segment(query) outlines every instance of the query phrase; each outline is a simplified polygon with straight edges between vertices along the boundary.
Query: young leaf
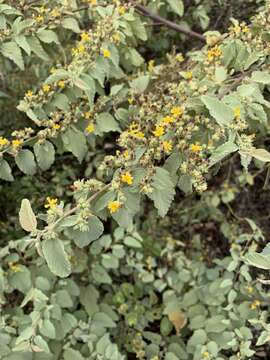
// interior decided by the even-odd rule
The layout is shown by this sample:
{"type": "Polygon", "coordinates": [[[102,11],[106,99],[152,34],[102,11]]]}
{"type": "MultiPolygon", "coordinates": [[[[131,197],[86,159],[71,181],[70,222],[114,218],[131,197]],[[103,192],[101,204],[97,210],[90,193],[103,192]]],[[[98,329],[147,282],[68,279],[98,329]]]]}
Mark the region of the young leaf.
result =
{"type": "Polygon", "coordinates": [[[71,272],[71,265],[68,259],[68,257],[64,249],[63,243],[58,239],[54,239],[48,239],[42,242],[42,248],[45,259],[51,272],[56,275],[63,278],[69,276],[71,272]]]}
{"type": "Polygon", "coordinates": [[[168,4],[169,4],[173,11],[174,12],[180,16],[181,17],[183,16],[184,12],[184,5],[182,0],[167,0],[168,4]]]}
{"type": "Polygon", "coordinates": [[[210,166],[212,166],[223,159],[224,158],[228,155],[238,150],[238,146],[232,142],[230,141],[229,141],[225,143],[216,148],[213,152],[210,158],[210,166]]]}
{"type": "Polygon", "coordinates": [[[212,117],[216,120],[218,124],[222,126],[227,125],[234,119],[234,114],[232,110],[229,106],[225,104],[217,98],[213,96],[210,96],[206,95],[201,97],[202,101],[209,111],[212,117]]]}
{"type": "Polygon", "coordinates": [[[15,158],[15,161],[20,170],[24,173],[28,175],[34,175],[36,171],[36,165],[33,153],[30,150],[24,149],[20,151],[15,158]]]}
{"type": "Polygon", "coordinates": [[[7,161],[3,159],[0,159],[0,179],[2,179],[8,181],[13,181],[14,179],[12,175],[11,169],[7,161]]]}
{"type": "Polygon", "coordinates": [[[174,197],[175,193],[174,185],[171,179],[169,172],[162,168],[156,168],[156,174],[154,175],[152,184],[153,190],[148,196],[154,201],[155,206],[158,210],[159,215],[163,217],[167,214],[171,203],[174,197]]]}
{"type": "Polygon", "coordinates": [[[40,143],[36,142],[34,146],[34,151],[38,164],[41,169],[45,171],[48,170],[53,163],[55,159],[55,151],[54,146],[48,141],[46,140],[42,143],[40,143]]]}
{"type": "Polygon", "coordinates": [[[21,227],[26,231],[31,232],[37,229],[37,222],[36,217],[31,207],[31,205],[28,199],[23,199],[21,203],[21,207],[19,213],[19,219],[21,227]]]}
{"type": "Polygon", "coordinates": [[[88,245],[95,240],[99,238],[102,234],[104,230],[103,223],[95,216],[91,216],[88,221],[88,230],[86,231],[81,231],[77,229],[69,229],[69,236],[72,237],[76,245],[81,248],[86,246],[88,245]]]}
{"type": "Polygon", "coordinates": [[[82,161],[87,151],[87,148],[86,139],[83,133],[73,127],[70,127],[62,136],[62,137],[65,147],[68,151],[72,152],[72,154],[78,158],[79,162],[83,162],[82,161]]]}

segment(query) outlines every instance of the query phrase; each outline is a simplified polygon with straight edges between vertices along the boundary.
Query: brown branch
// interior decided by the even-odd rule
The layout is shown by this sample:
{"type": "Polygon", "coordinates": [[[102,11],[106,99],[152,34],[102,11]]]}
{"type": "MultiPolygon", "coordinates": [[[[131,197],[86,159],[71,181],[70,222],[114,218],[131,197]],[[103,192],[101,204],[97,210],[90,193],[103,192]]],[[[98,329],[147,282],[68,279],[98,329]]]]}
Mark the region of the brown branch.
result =
{"type": "Polygon", "coordinates": [[[195,38],[203,42],[207,42],[204,36],[198,33],[191,30],[186,29],[175,23],[160,16],[153,13],[143,6],[139,4],[134,4],[134,9],[135,7],[136,11],[143,15],[152,19],[157,22],[162,24],[178,32],[185,34],[186,36],[195,38]]]}

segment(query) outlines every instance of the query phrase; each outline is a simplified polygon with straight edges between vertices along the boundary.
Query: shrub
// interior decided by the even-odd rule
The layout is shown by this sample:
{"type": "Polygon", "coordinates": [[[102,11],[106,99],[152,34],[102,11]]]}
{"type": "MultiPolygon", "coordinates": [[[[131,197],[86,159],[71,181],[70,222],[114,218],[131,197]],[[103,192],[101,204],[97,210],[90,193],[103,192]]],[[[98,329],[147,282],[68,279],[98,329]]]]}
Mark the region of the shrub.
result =
{"type": "Polygon", "coordinates": [[[37,1],[2,1],[0,5],[1,27],[1,62],[3,70],[2,113],[0,144],[0,199],[4,219],[1,233],[0,302],[2,311],[0,333],[0,358],[4,360],[89,359],[195,359],[249,359],[266,358],[269,353],[268,294],[269,247],[267,243],[267,194],[270,154],[267,150],[269,129],[269,62],[270,2],[258,1],[245,8],[246,1],[233,5],[206,1],[189,5],[173,0],[150,2],[145,6],[139,3],[114,1],[57,1],[44,3],[37,1]],[[238,19],[229,20],[230,12],[238,12],[238,19]]]}

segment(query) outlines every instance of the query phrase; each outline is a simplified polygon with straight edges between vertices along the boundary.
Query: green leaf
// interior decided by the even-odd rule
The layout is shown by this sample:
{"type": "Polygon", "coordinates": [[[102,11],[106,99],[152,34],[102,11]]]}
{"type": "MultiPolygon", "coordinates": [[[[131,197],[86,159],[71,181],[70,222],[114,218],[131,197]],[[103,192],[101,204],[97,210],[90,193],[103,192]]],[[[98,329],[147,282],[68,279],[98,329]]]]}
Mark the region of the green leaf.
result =
{"type": "Polygon", "coordinates": [[[232,110],[229,106],[225,104],[217,98],[212,96],[205,95],[200,98],[209,111],[212,117],[216,120],[218,124],[222,126],[227,125],[234,119],[234,114],[232,110]]]}
{"type": "Polygon", "coordinates": [[[94,314],[92,321],[95,323],[97,323],[98,326],[101,326],[107,328],[115,328],[116,326],[115,322],[105,313],[101,312],[94,314]]]}
{"type": "Polygon", "coordinates": [[[90,216],[89,220],[88,221],[88,230],[86,231],[81,231],[77,229],[69,229],[69,236],[73,239],[75,243],[78,247],[82,248],[88,245],[95,240],[99,238],[102,234],[104,230],[103,223],[95,216],[90,216]]]}
{"type": "Polygon", "coordinates": [[[64,355],[63,356],[64,360],[85,360],[85,359],[80,353],[78,350],[74,350],[74,349],[69,348],[64,351],[64,355]]]}
{"type": "Polygon", "coordinates": [[[259,83],[264,84],[270,84],[270,76],[269,72],[263,71],[255,71],[252,73],[251,80],[252,80],[259,83]]]}
{"type": "Polygon", "coordinates": [[[66,150],[70,151],[72,154],[78,158],[79,162],[83,162],[82,161],[87,151],[87,147],[86,140],[84,134],[74,127],[70,127],[62,136],[63,142],[65,146],[66,150]]]}
{"type": "Polygon", "coordinates": [[[36,346],[37,344],[38,348],[47,353],[50,353],[50,350],[48,346],[46,341],[39,335],[34,337],[34,342],[36,346]]]}
{"type": "Polygon", "coordinates": [[[50,58],[43,48],[40,42],[36,37],[32,36],[27,38],[27,42],[28,42],[31,49],[37,56],[43,60],[48,61],[52,60],[50,58]]]}
{"type": "Polygon", "coordinates": [[[36,217],[33,211],[30,203],[28,199],[23,199],[21,203],[21,207],[19,213],[19,219],[21,227],[26,231],[31,232],[37,229],[37,222],[36,217]]]}
{"type": "Polygon", "coordinates": [[[45,140],[44,142],[40,143],[35,143],[34,147],[34,151],[37,161],[38,164],[41,169],[45,171],[49,169],[53,163],[55,159],[55,151],[54,147],[49,141],[45,140]]]}
{"type": "Polygon", "coordinates": [[[53,43],[59,44],[58,36],[57,35],[54,31],[45,29],[42,30],[37,32],[37,35],[40,40],[45,43],[50,43],[55,42],[53,43]]]}
{"type": "Polygon", "coordinates": [[[212,166],[223,159],[224,158],[228,155],[238,150],[238,146],[232,142],[230,141],[229,141],[225,143],[216,148],[213,152],[209,160],[210,160],[210,166],[212,166]]]}
{"type": "Polygon", "coordinates": [[[0,49],[3,55],[11,60],[22,70],[24,70],[24,63],[21,50],[19,46],[15,43],[17,42],[9,41],[11,42],[7,42],[3,43],[0,49]]]}
{"type": "Polygon", "coordinates": [[[19,35],[14,38],[14,39],[18,46],[24,50],[27,54],[29,57],[31,53],[31,49],[27,41],[26,37],[22,35],[19,35]]]}
{"type": "Polygon", "coordinates": [[[24,173],[28,175],[34,175],[36,171],[36,166],[35,159],[33,154],[30,150],[24,149],[20,151],[15,158],[15,161],[20,170],[24,173]]]}
{"type": "Polygon", "coordinates": [[[253,252],[249,252],[244,258],[245,263],[247,264],[261,269],[270,270],[270,255],[265,255],[261,253],[253,252]]]}
{"type": "Polygon", "coordinates": [[[106,132],[104,133],[114,131],[120,132],[121,131],[118,124],[115,120],[111,114],[104,112],[98,115],[96,119],[98,129],[101,133],[106,132]]]}
{"type": "Polygon", "coordinates": [[[168,4],[169,4],[173,11],[174,12],[180,16],[181,17],[183,16],[184,12],[184,5],[182,0],[167,0],[168,4]]]}
{"type": "Polygon", "coordinates": [[[13,181],[14,179],[12,175],[11,169],[7,161],[3,159],[0,159],[0,179],[2,179],[8,181],[13,181]]]}
{"type": "Polygon", "coordinates": [[[175,194],[174,184],[171,179],[169,172],[164,169],[160,168],[156,168],[156,174],[154,175],[152,185],[153,189],[152,193],[148,194],[149,198],[153,200],[155,206],[158,210],[159,215],[163,217],[167,214],[168,211],[175,194]]]}
{"type": "Polygon", "coordinates": [[[56,337],[56,331],[54,326],[50,320],[48,319],[44,319],[40,327],[40,332],[42,335],[47,337],[51,339],[55,339],[56,337]]]}
{"type": "Polygon", "coordinates": [[[144,75],[137,78],[130,82],[130,86],[135,92],[136,93],[141,93],[145,91],[149,83],[150,78],[149,77],[148,75],[144,75]]]}
{"type": "Polygon", "coordinates": [[[243,152],[263,162],[270,162],[270,154],[267,150],[263,149],[259,149],[253,148],[252,149],[246,152],[243,152]]]}
{"type": "Polygon", "coordinates": [[[71,30],[76,33],[80,33],[80,29],[78,23],[76,19],[69,17],[63,19],[61,25],[62,23],[63,28],[71,30]]]}
{"type": "Polygon", "coordinates": [[[64,249],[63,243],[58,239],[57,238],[55,239],[48,239],[42,242],[42,250],[46,261],[51,272],[56,275],[60,277],[66,277],[70,275],[71,271],[71,265],[68,259],[68,257],[64,249]]]}

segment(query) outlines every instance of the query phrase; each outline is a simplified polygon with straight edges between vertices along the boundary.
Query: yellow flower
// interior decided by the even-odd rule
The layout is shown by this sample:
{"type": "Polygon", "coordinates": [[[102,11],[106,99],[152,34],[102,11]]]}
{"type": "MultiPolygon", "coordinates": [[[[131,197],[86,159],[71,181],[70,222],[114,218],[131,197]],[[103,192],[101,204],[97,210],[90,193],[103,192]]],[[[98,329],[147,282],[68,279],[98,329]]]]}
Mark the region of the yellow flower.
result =
{"type": "Polygon", "coordinates": [[[89,120],[91,116],[91,112],[89,111],[88,111],[84,113],[83,116],[84,118],[88,120],[88,118],[89,120]]]}
{"type": "Polygon", "coordinates": [[[56,8],[51,11],[51,15],[56,18],[57,17],[59,17],[61,15],[59,10],[60,9],[56,8]]]}
{"type": "Polygon", "coordinates": [[[241,27],[239,25],[235,25],[232,30],[234,30],[232,31],[236,34],[239,34],[241,31],[241,27]]]}
{"type": "Polygon", "coordinates": [[[112,201],[108,203],[107,207],[109,210],[111,214],[116,213],[119,209],[121,207],[121,203],[118,201],[112,201]]]}
{"type": "Polygon", "coordinates": [[[133,104],[134,100],[132,98],[128,98],[128,102],[131,106],[133,104]]]}
{"type": "Polygon", "coordinates": [[[56,70],[55,66],[54,68],[53,66],[50,70],[50,73],[53,74],[56,70]]]}
{"type": "Polygon", "coordinates": [[[191,144],[190,149],[192,152],[200,152],[202,150],[202,146],[197,143],[195,144],[191,144]]]}
{"type": "Polygon", "coordinates": [[[212,49],[208,50],[207,55],[208,60],[211,61],[215,58],[221,57],[222,53],[221,49],[217,46],[213,47],[212,49]]]}
{"type": "Polygon", "coordinates": [[[133,177],[129,172],[125,172],[125,173],[121,175],[121,180],[123,183],[127,183],[128,185],[132,185],[133,181],[133,177]]]}
{"type": "Polygon", "coordinates": [[[110,58],[111,57],[111,53],[110,50],[106,49],[102,49],[102,54],[104,58],[110,58]]]}
{"type": "Polygon", "coordinates": [[[129,151],[127,150],[126,149],[123,153],[124,158],[126,158],[126,160],[129,156],[129,151]]]}
{"type": "Polygon", "coordinates": [[[58,124],[53,124],[53,129],[58,130],[59,130],[61,126],[58,124]]]}
{"type": "Polygon", "coordinates": [[[121,40],[120,35],[117,33],[112,36],[113,40],[115,43],[119,43],[121,40]]]}
{"type": "Polygon", "coordinates": [[[183,108],[178,106],[177,107],[173,107],[171,110],[171,114],[175,117],[178,117],[182,115],[183,113],[183,108]]]}
{"type": "Polygon", "coordinates": [[[193,75],[192,71],[187,71],[187,73],[186,71],[184,75],[185,79],[189,80],[192,79],[193,75]]]}
{"type": "Polygon", "coordinates": [[[31,98],[33,96],[33,92],[30,90],[28,90],[25,95],[27,98],[31,98]]]}
{"type": "Polygon", "coordinates": [[[240,107],[237,107],[233,109],[235,118],[239,119],[240,117],[241,119],[241,111],[240,107]]]}
{"type": "Polygon", "coordinates": [[[253,311],[254,310],[261,305],[261,302],[258,300],[254,300],[254,301],[251,305],[250,303],[250,307],[253,311]]]}
{"type": "Polygon", "coordinates": [[[17,148],[22,144],[22,140],[18,139],[14,139],[16,140],[12,140],[12,147],[16,149],[17,148]]]}
{"type": "Polygon", "coordinates": [[[175,56],[176,61],[180,62],[180,63],[184,61],[184,58],[182,54],[180,53],[175,56]]]}
{"type": "Polygon", "coordinates": [[[46,84],[45,83],[42,87],[42,90],[46,93],[48,93],[51,89],[50,85],[46,84]]]}
{"type": "Polygon", "coordinates": [[[89,41],[90,41],[90,37],[88,33],[87,32],[83,32],[80,36],[81,36],[81,40],[86,42],[89,41]]]}
{"type": "Polygon", "coordinates": [[[46,200],[47,201],[45,205],[43,206],[47,209],[55,209],[57,206],[58,200],[57,198],[53,198],[47,197],[46,200]]]}
{"type": "Polygon", "coordinates": [[[97,5],[97,0],[88,0],[88,3],[91,5],[97,5]]]}
{"type": "Polygon", "coordinates": [[[169,124],[174,122],[176,120],[174,118],[170,116],[167,116],[163,118],[162,121],[164,124],[169,124]]]}
{"type": "Polygon", "coordinates": [[[208,351],[204,351],[202,354],[203,358],[205,359],[209,359],[210,357],[210,353],[208,351]]]}
{"type": "Polygon", "coordinates": [[[172,148],[172,142],[170,141],[163,141],[162,144],[165,151],[166,152],[168,153],[171,152],[172,148]]]}
{"type": "Polygon", "coordinates": [[[154,136],[156,137],[160,137],[165,134],[164,127],[161,125],[156,125],[156,127],[155,131],[153,131],[154,136]]]}
{"type": "Polygon", "coordinates": [[[122,15],[124,15],[126,11],[125,7],[123,6],[119,6],[117,9],[119,14],[122,15]]]}
{"type": "Polygon", "coordinates": [[[83,44],[79,44],[78,48],[78,52],[81,53],[81,54],[85,52],[85,46],[83,44]]]}
{"type": "Polygon", "coordinates": [[[35,18],[36,22],[40,23],[44,21],[44,17],[41,15],[37,15],[39,16],[35,16],[35,18]]]}
{"type": "Polygon", "coordinates": [[[148,63],[148,71],[151,72],[154,70],[155,64],[155,60],[150,60],[148,63]]]}
{"type": "Polygon", "coordinates": [[[242,30],[243,33],[249,33],[250,31],[249,27],[245,25],[242,30]]]}
{"type": "Polygon", "coordinates": [[[248,293],[251,294],[253,293],[254,289],[252,286],[246,286],[245,288],[248,293]]]}
{"type": "Polygon", "coordinates": [[[9,142],[7,139],[1,136],[0,137],[0,146],[4,146],[8,144],[9,142]]]}
{"type": "Polygon", "coordinates": [[[64,87],[65,89],[65,81],[64,80],[60,80],[58,83],[58,86],[63,89],[64,87]]]}
{"type": "Polygon", "coordinates": [[[9,262],[8,264],[10,269],[14,272],[17,273],[17,272],[21,272],[22,270],[20,266],[12,262],[9,262]]]}
{"type": "Polygon", "coordinates": [[[95,128],[95,127],[93,123],[89,123],[85,130],[86,130],[87,133],[90,134],[94,132],[95,128]]]}

